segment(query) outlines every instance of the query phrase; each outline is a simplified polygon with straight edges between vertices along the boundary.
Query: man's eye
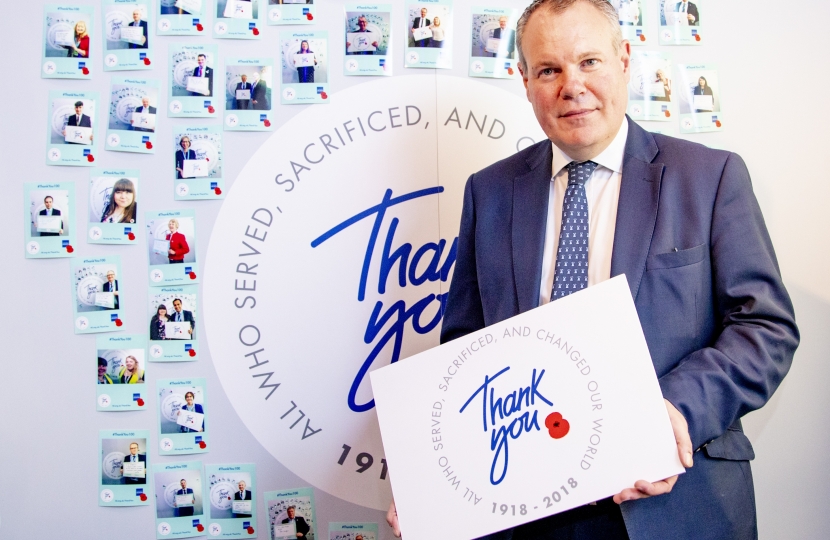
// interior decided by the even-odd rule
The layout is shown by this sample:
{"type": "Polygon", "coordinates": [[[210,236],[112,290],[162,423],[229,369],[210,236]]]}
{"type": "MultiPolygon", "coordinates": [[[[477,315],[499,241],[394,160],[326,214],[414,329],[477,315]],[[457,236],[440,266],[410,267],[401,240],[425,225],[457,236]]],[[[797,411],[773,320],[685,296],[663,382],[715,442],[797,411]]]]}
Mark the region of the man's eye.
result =
{"type": "Polygon", "coordinates": [[[584,62],[586,66],[594,66],[598,64],[600,62],[596,59],[589,59],[584,62]]]}
{"type": "Polygon", "coordinates": [[[540,74],[546,76],[552,75],[554,72],[553,68],[546,68],[542,70],[540,74]]]}

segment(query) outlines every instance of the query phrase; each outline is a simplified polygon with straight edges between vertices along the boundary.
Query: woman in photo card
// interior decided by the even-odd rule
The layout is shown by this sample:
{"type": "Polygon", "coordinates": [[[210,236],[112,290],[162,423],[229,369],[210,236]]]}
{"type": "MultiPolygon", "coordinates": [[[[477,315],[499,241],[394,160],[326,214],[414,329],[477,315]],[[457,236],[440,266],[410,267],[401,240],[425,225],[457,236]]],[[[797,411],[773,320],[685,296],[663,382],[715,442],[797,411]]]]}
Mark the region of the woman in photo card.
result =
{"type": "Polygon", "coordinates": [[[97,384],[114,384],[111,378],[107,373],[108,361],[102,357],[98,357],[98,373],[97,384]]]}
{"type": "Polygon", "coordinates": [[[114,184],[109,201],[102,215],[101,220],[102,223],[135,223],[135,217],[137,214],[137,204],[135,200],[135,188],[132,181],[124,178],[119,180],[114,184]]]}
{"type": "Polygon", "coordinates": [[[429,28],[430,28],[432,32],[432,36],[430,46],[434,48],[442,48],[443,46],[445,35],[444,29],[441,26],[441,22],[438,16],[434,16],[432,23],[429,28]]]}
{"type": "MultiPolygon", "coordinates": [[[[185,395],[186,404],[181,407],[177,414],[177,416],[181,414],[182,410],[190,412],[195,412],[200,414],[204,414],[202,406],[199,404],[194,403],[195,397],[192,391],[188,391],[185,395]]],[[[184,433],[193,432],[200,432],[204,431],[204,420],[201,427],[195,430],[185,426],[179,426],[180,431],[184,433]]]]}
{"type": "MultiPolygon", "coordinates": [[[[302,83],[314,83],[314,72],[315,68],[312,66],[297,67],[299,82],[302,83]]],[[[297,54],[315,54],[310,50],[308,41],[304,40],[301,43],[300,49],[297,54]]],[[[317,65],[317,61],[315,56],[314,61],[314,65],[317,65]]]]}
{"type": "Polygon", "coordinates": [[[125,364],[118,373],[118,382],[121,384],[139,384],[144,383],[144,371],[140,369],[139,362],[134,356],[127,356],[125,360],[125,364]]]}
{"type": "Polygon", "coordinates": [[[85,21],[78,21],[75,26],[74,31],[74,37],[75,45],[66,47],[68,50],[67,56],[71,57],[88,58],[90,41],[85,21]]]}
{"type": "Polygon", "coordinates": [[[165,304],[160,304],[157,308],[157,313],[152,318],[150,324],[150,339],[156,341],[166,339],[165,328],[165,324],[170,320],[167,316],[167,310],[165,304]]]}
{"type": "Polygon", "coordinates": [[[195,151],[190,148],[191,144],[189,137],[185,135],[181,137],[179,145],[181,149],[176,151],[175,158],[177,175],[177,179],[183,179],[184,160],[193,160],[197,159],[195,151]]]}
{"type": "Polygon", "coordinates": [[[169,264],[179,263],[183,263],[184,256],[190,251],[185,235],[178,232],[179,224],[178,220],[174,218],[168,221],[169,233],[166,234],[165,238],[169,243],[168,256],[169,264]]]}
{"type": "MultiPolygon", "coordinates": [[[[693,95],[698,96],[712,96],[712,100],[714,103],[713,89],[709,86],[705,77],[701,76],[699,78],[698,85],[694,87],[693,95]]],[[[711,109],[695,109],[695,113],[708,112],[712,112],[711,109]]]]}

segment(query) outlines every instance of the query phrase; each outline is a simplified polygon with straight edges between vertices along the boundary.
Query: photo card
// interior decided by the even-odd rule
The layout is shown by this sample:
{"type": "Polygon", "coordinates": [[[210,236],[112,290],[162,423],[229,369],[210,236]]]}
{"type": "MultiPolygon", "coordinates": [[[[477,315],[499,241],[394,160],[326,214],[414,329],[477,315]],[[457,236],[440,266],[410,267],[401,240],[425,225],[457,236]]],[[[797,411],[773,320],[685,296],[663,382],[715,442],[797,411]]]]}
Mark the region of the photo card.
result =
{"type": "Polygon", "coordinates": [[[329,522],[329,540],[378,540],[378,523],[347,523],[329,522]]]}
{"type": "Polygon", "coordinates": [[[214,94],[214,72],[218,63],[218,47],[214,45],[182,44],[170,43],[169,48],[168,117],[207,118],[217,118],[216,109],[219,103],[214,94]]]}
{"type": "Polygon", "coordinates": [[[152,45],[154,40],[149,31],[154,25],[155,14],[152,8],[152,0],[102,0],[102,13],[104,37],[104,71],[143,70],[152,70],[151,59],[154,58],[152,45]]]}
{"type": "Polygon", "coordinates": [[[317,13],[314,0],[267,0],[267,25],[307,25],[314,24],[317,13]]]}
{"type": "Polygon", "coordinates": [[[62,91],[49,91],[47,124],[46,165],[93,166],[95,150],[95,130],[99,97],[98,92],[62,91]]]}
{"type": "Polygon", "coordinates": [[[348,76],[392,76],[392,4],[346,4],[345,9],[345,55],[344,74],[348,76]]]}
{"type": "Polygon", "coordinates": [[[43,23],[43,41],[41,78],[75,79],[87,79],[92,77],[93,65],[90,61],[90,48],[92,36],[94,32],[94,8],[90,6],[81,6],[62,4],[46,4],[44,8],[43,23]]]}
{"type": "Polygon", "coordinates": [[[155,492],[156,528],[156,540],[165,540],[169,538],[186,538],[206,535],[204,508],[204,475],[201,461],[156,464],[153,469],[153,479],[155,492]]]}
{"type": "Polygon", "coordinates": [[[198,127],[175,127],[173,134],[175,167],[174,200],[205,200],[224,199],[224,185],[223,174],[222,127],[215,125],[198,127]]]}
{"type": "Polygon", "coordinates": [[[281,71],[281,103],[287,105],[317,103],[328,103],[329,93],[328,70],[328,31],[308,31],[302,32],[284,31],[280,33],[281,71]]]}
{"type": "Polygon", "coordinates": [[[697,65],[678,65],[678,84],[680,96],[679,102],[680,134],[722,131],[725,122],[721,106],[721,91],[717,68],[710,64],[701,64],[697,65]]]}
{"type": "Polygon", "coordinates": [[[195,209],[183,209],[181,210],[150,212],[145,213],[147,236],[147,248],[149,264],[148,275],[151,286],[166,286],[198,283],[199,278],[197,274],[195,209]]]}
{"type": "Polygon", "coordinates": [[[273,58],[226,58],[225,63],[225,97],[224,130],[229,131],[274,131],[272,121],[273,58]]]}
{"type": "Polygon", "coordinates": [[[618,18],[623,39],[628,40],[632,46],[644,46],[648,44],[647,41],[646,29],[651,13],[649,10],[650,4],[645,0],[609,0],[618,13],[618,18]]]}
{"type": "Polygon", "coordinates": [[[149,323],[149,360],[157,362],[186,361],[197,361],[198,341],[196,319],[199,315],[197,300],[198,286],[194,285],[150,287],[148,319],[149,323]]]}
{"type": "Polygon", "coordinates": [[[264,497],[267,514],[267,521],[270,531],[270,540],[296,540],[301,533],[307,540],[319,540],[316,529],[314,492],[313,488],[300,488],[288,490],[264,492],[264,497]]]}
{"type": "Polygon", "coordinates": [[[96,340],[97,354],[97,411],[115,412],[146,409],[146,401],[149,395],[146,385],[147,361],[147,338],[143,335],[119,335],[112,336],[98,336],[96,340]]]}
{"type": "Polygon", "coordinates": [[[469,77],[476,77],[516,79],[522,78],[517,66],[518,60],[518,54],[516,50],[516,29],[519,13],[517,9],[483,7],[472,7],[472,42],[470,54],[469,77]]]}
{"type": "Polygon", "coordinates": [[[216,0],[215,21],[213,28],[213,37],[221,39],[239,39],[258,40],[262,39],[261,30],[262,26],[263,0],[216,0]]]}
{"type": "Polygon", "coordinates": [[[76,243],[76,236],[74,228],[75,210],[75,187],[73,182],[44,183],[30,182],[24,184],[24,216],[27,221],[24,225],[24,249],[26,258],[50,258],[73,257],[76,243]]]}
{"type": "Polygon", "coordinates": [[[672,97],[673,83],[671,58],[669,54],[659,51],[652,51],[634,50],[631,55],[631,75],[629,83],[629,99],[627,112],[632,119],[639,120],[668,122],[672,120],[672,97]]]}
{"type": "Polygon", "coordinates": [[[414,3],[407,3],[406,10],[407,37],[405,55],[405,67],[414,68],[429,68],[452,69],[453,23],[452,0],[422,0],[414,3]]]}
{"type": "Polygon", "coordinates": [[[159,98],[159,81],[135,77],[112,77],[109,114],[105,147],[107,150],[151,154],[155,153],[159,98]]]}
{"type": "Polygon", "coordinates": [[[147,476],[149,461],[148,447],[149,439],[149,430],[99,430],[99,456],[101,467],[99,473],[98,506],[149,506],[152,493],[148,487],[147,476]]]}
{"type": "Polygon", "coordinates": [[[208,536],[222,538],[257,538],[257,494],[254,464],[207,464],[205,468],[209,505],[207,526],[208,536]]]}
{"type": "Polygon", "coordinates": [[[71,266],[71,283],[73,306],[75,334],[110,332],[119,331],[123,323],[123,302],[121,296],[122,289],[120,255],[74,260],[71,266]]]}
{"type": "Polygon", "coordinates": [[[701,24],[701,16],[704,0],[660,0],[659,4],[660,18],[660,29],[658,41],[660,45],[702,45],[701,24]]]}
{"type": "Polygon", "coordinates": [[[170,455],[197,454],[207,452],[208,438],[208,410],[206,402],[206,381],[203,377],[191,379],[161,379],[157,381],[159,424],[159,455],[170,455]]]}
{"type": "Polygon", "coordinates": [[[139,217],[137,206],[140,173],[138,169],[97,169],[90,170],[88,211],[87,242],[94,244],[122,244],[129,245],[136,244],[142,234],[139,224],[139,217]]]}
{"type": "Polygon", "coordinates": [[[211,7],[211,0],[158,0],[159,16],[156,28],[157,35],[205,35],[205,26],[211,7]]]}

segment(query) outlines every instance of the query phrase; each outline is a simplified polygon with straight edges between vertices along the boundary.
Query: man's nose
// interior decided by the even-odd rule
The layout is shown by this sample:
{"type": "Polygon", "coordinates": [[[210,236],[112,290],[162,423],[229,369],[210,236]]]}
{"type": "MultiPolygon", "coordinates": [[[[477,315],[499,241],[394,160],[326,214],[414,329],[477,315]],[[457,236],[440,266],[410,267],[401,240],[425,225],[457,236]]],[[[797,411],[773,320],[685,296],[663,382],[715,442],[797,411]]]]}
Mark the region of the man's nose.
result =
{"type": "Polygon", "coordinates": [[[564,69],[560,76],[562,83],[561,97],[565,99],[575,99],[586,93],[587,90],[585,84],[585,74],[576,67],[569,67],[564,69]]]}

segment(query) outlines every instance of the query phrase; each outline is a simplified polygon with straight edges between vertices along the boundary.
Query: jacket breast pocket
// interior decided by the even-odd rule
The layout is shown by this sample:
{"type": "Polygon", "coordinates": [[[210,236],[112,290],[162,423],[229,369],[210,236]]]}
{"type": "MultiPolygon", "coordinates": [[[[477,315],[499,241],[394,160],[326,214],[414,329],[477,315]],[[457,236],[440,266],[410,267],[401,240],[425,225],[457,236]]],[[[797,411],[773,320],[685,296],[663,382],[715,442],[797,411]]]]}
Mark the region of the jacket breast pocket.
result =
{"type": "Polygon", "coordinates": [[[647,271],[658,269],[666,269],[687,266],[700,262],[704,259],[708,251],[708,247],[705,243],[694,247],[682,250],[656,254],[649,257],[646,266],[647,271]]]}

